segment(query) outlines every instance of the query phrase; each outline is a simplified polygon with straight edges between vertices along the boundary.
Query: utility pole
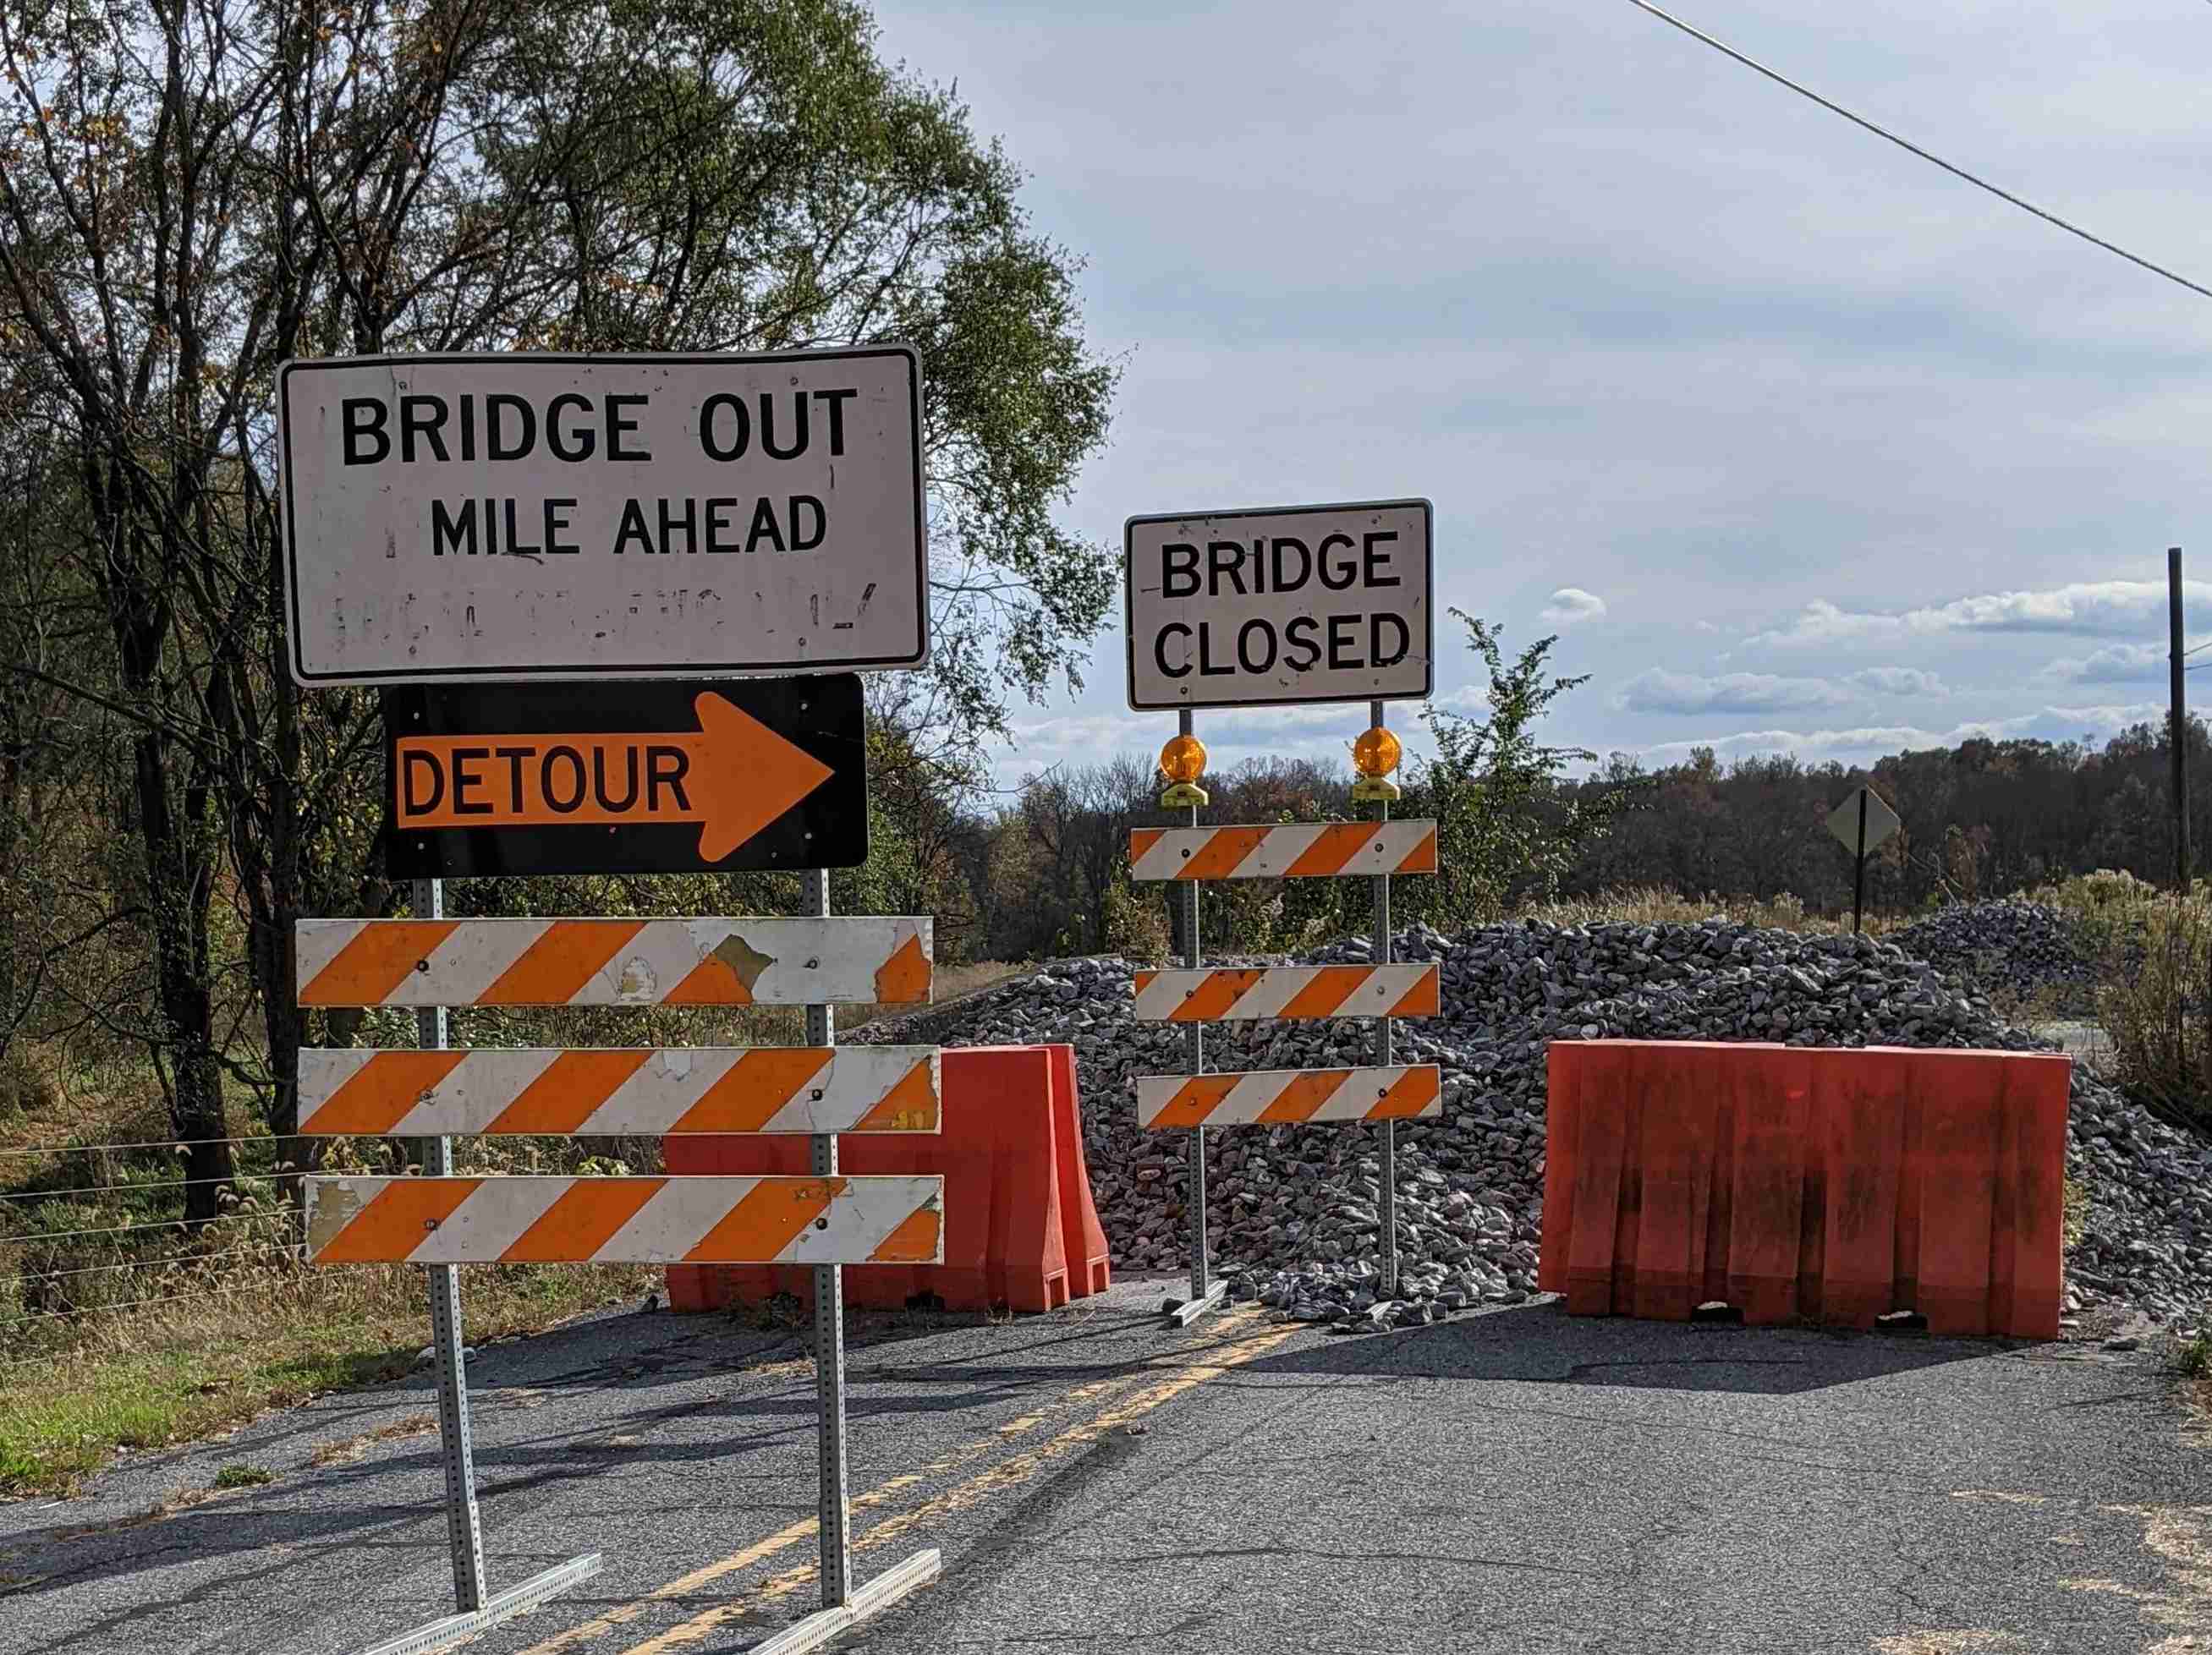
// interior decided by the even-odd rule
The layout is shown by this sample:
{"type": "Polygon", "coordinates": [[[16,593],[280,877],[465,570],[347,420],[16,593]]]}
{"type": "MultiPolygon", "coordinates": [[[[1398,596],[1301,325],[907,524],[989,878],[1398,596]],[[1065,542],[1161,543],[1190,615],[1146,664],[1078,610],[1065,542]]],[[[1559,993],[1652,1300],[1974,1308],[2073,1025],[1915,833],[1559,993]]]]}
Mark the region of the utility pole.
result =
{"type": "Polygon", "coordinates": [[[2187,770],[2187,731],[2184,672],[2185,635],[2180,547],[2168,549],[2170,645],[2172,784],[2175,823],[2176,879],[2179,890],[2186,896],[2191,879],[2187,770]]]}

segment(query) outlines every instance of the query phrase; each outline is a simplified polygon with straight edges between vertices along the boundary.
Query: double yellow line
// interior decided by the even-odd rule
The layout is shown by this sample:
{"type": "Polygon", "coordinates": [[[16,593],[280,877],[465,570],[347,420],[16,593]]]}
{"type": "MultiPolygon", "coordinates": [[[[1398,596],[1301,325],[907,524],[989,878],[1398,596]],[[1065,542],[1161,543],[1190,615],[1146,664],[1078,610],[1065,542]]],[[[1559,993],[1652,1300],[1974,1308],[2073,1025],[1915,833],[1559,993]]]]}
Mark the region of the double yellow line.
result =
{"type": "MultiPolygon", "coordinates": [[[[855,1555],[884,1545],[933,1522],[991,1499],[1028,1481],[1067,1454],[1283,1343],[1298,1330],[1294,1323],[1250,1331],[1258,1312],[1249,1311],[1223,1318],[1216,1330],[1236,1342],[1176,1367],[1149,1366],[1079,1387],[983,1437],[951,1449],[917,1471],[896,1476],[850,1500],[854,1514],[888,1504],[904,1491],[994,1453],[1039,1428],[1056,1414],[1120,1398],[1030,1450],[1002,1458],[951,1488],[855,1534],[851,1543],[855,1555]]],[[[532,1646],[522,1655],[561,1655],[622,1628],[659,1604],[691,1596],[715,1581],[752,1567],[817,1535],[817,1519],[810,1517],[532,1646]]],[[[817,1579],[817,1566],[810,1563],[778,1574],[752,1590],[627,1647],[621,1655],[661,1655],[699,1640],[718,1627],[796,1592],[817,1579]]]]}

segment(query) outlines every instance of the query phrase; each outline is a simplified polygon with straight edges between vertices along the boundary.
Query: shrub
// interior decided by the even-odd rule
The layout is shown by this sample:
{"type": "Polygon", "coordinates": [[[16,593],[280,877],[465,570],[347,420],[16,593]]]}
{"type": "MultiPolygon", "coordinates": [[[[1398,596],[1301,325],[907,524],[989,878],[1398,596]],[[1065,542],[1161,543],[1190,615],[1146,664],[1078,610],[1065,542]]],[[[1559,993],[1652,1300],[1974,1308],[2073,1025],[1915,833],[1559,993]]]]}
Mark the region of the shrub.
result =
{"type": "Polygon", "coordinates": [[[1118,878],[1105,894],[1104,930],[1107,949],[1139,964],[1158,964],[1167,958],[1169,941],[1166,922],[1159,902],[1138,898],[1126,877],[1118,878]]]}

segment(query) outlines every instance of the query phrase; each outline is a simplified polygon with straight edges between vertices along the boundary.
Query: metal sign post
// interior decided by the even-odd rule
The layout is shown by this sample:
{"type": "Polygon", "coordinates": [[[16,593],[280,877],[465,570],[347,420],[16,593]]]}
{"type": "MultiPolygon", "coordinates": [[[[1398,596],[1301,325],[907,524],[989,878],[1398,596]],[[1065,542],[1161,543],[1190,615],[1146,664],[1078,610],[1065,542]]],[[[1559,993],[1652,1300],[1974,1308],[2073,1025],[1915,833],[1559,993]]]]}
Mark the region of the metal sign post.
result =
{"type": "MultiPolygon", "coordinates": [[[[844,1610],[850,1603],[850,1548],[848,1500],[846,1388],[842,1265],[834,1263],[816,1267],[813,1273],[815,1339],[818,1416],[818,1494],[821,1602],[824,1610],[844,1610]]],[[[805,1008],[805,1038],[807,1045],[825,1049],[835,1045],[835,1011],[830,1003],[817,1003],[805,1008]]],[[[817,1178],[833,1179],[839,1173],[837,1135],[828,1132],[811,1137],[811,1170],[817,1178]]],[[[825,919],[830,912],[828,870],[816,869],[807,871],[809,912],[825,919]]]]}
{"type": "MultiPolygon", "coordinates": [[[[582,1554],[493,1596],[487,1596],[480,1513],[476,1488],[458,1271],[453,1264],[435,1264],[427,1266],[449,1547],[459,1612],[376,1646],[366,1655],[422,1655],[510,1620],[602,1570],[602,1553],[582,1554]]],[[[454,1171],[451,1137],[441,1135],[417,1141],[424,1176],[450,1178],[454,1171]]],[[[418,1047],[428,1051],[447,1047],[447,1008],[441,1004],[422,1006],[417,1012],[418,1047]]],[[[442,882],[426,878],[412,882],[411,904],[416,921],[442,920],[442,882]]]]}
{"type": "MultiPolygon", "coordinates": [[[[1209,1279],[1205,1131],[1202,1127],[1192,1131],[1187,1152],[1188,1179],[1192,1215],[1189,1275],[1190,1294],[1187,1314],[1178,1315],[1184,1325],[1218,1299],[1209,1279]]],[[[1183,890],[1186,966],[1194,968],[1201,964],[1200,888],[1196,882],[1187,884],[1183,890]]],[[[1203,1025],[1194,1022],[1188,1031],[1187,1069],[1193,1076],[1203,1073],[1203,1025]]],[[[1187,710],[1179,714],[1178,734],[1193,735],[1193,714],[1187,710]]],[[[1189,826],[1197,827],[1200,806],[1194,802],[1188,808],[1189,826]]]]}
{"type": "MultiPolygon", "coordinates": [[[[447,1524],[457,1602],[463,1612],[481,1610],[485,1594],[480,1516],[475,1486],[458,1274],[452,1265],[428,1266],[432,1342],[438,1393],[447,1524]]],[[[447,1178],[455,1173],[451,1137],[443,1135],[418,1140],[423,1174],[447,1178]]],[[[443,1005],[417,1010],[418,1047],[440,1051],[447,1046],[447,1014],[443,1005]]],[[[418,920],[442,918],[442,881],[418,879],[412,885],[412,907],[418,920]]]]}
{"type": "MultiPolygon", "coordinates": [[[[1382,1122],[1378,1215],[1382,1234],[1381,1296],[1386,1300],[1396,1298],[1399,1272],[1396,1234],[1397,1191],[1395,1117],[1382,1122]]],[[[1391,964],[1390,878],[1387,869],[1374,879],[1375,926],[1373,962],[1377,965],[1391,964]]],[[[1386,1070],[1393,1065],[1393,1021],[1389,1015],[1378,1019],[1376,1064],[1386,1070]]],[[[1384,728],[1386,703],[1376,700],[1370,703],[1370,724],[1374,729],[1384,728]]],[[[1388,797],[1377,799],[1377,822],[1387,823],[1390,815],[1388,797]]]]}
{"type": "MultiPolygon", "coordinates": [[[[1166,1311],[1177,1325],[1184,1326],[1221,1303],[1226,1284],[1210,1280],[1206,1193],[1206,1134],[1202,1126],[1192,1131],[1187,1150],[1187,1182],[1191,1215],[1188,1297],[1178,1304],[1170,1300],[1166,1311]]],[[[1181,892],[1185,966],[1195,969],[1201,965],[1200,892],[1197,881],[1185,882],[1181,892]]],[[[1203,1024],[1193,1022],[1187,1031],[1187,1070],[1193,1077],[1203,1073],[1204,1052],[1203,1024]]],[[[1178,713],[1178,737],[1194,738],[1193,713],[1186,708],[1178,713]]],[[[1200,798],[1188,797],[1188,826],[1197,828],[1200,798]]]]}
{"type": "Polygon", "coordinates": [[[1862,931],[1866,852],[1868,795],[1863,789],[1859,794],[1855,846],[1855,866],[1853,916],[1853,931],[1856,936],[1862,931]]]}

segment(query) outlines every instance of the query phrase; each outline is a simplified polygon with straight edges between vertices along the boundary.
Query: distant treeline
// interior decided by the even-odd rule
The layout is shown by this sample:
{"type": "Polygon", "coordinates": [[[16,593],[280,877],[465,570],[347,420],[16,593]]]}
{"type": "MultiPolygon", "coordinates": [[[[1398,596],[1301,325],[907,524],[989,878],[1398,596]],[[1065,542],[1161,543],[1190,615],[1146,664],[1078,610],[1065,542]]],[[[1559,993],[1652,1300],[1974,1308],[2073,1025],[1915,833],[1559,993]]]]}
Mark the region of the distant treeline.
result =
{"type": "MultiPolygon", "coordinates": [[[[2124,870],[2151,882],[2170,882],[2175,865],[2171,749],[2164,726],[2136,724],[2099,747],[2074,743],[1973,738],[1957,746],[1898,753],[1867,767],[1805,766],[1787,756],[1719,762],[1711,749],[1695,749],[1689,761],[1650,772],[1616,756],[1596,777],[1562,787],[1567,796],[1619,789],[1625,803],[1607,835],[1585,846],[1562,888],[1576,894],[1637,883],[1760,897],[1794,894],[1816,912],[1839,912],[1851,901],[1851,858],[1825,830],[1825,817],[1855,785],[1869,784],[1898,810],[1905,827],[1869,863],[1868,902],[1888,909],[1917,908],[1935,899],[1998,895],[2099,869],[2124,870]]],[[[2212,746],[2202,722],[2189,724],[2191,839],[2202,863],[2212,828],[2212,746]]]]}
{"type": "MultiPolygon", "coordinates": [[[[1897,753],[1865,767],[1767,756],[1725,762],[1700,748],[1685,762],[1650,770],[1619,755],[1579,780],[1555,777],[1504,808],[1530,815],[1520,840],[1540,842],[1577,809],[1586,822],[1548,877],[1537,858],[1504,866],[1491,886],[1439,900],[1443,882],[1409,878],[1394,890],[1395,915],[1447,924],[1477,918],[1528,899],[1645,887],[1764,899],[1795,894],[1814,912],[1847,912],[1852,891],[1851,858],[1826,829],[1826,817],[1856,786],[1869,783],[1899,812],[1904,829],[1869,861],[1868,905],[1880,912],[1918,909],[1931,901],[2001,894],[2106,867],[2166,883],[2175,866],[2170,751],[2163,728],[2141,724],[2101,745],[1973,738],[1956,747],[1897,753]]],[[[963,863],[975,900],[973,953],[1002,958],[1167,945],[1168,903],[1159,888],[1127,884],[1127,829],[1165,821],[1149,758],[1127,756],[1033,777],[1013,805],[967,828],[963,863]]],[[[1208,886],[1207,949],[1247,951],[1287,945],[1367,921],[1366,881],[1305,881],[1208,886]]],[[[1371,812],[1352,804],[1349,767],[1298,761],[1254,762],[1207,779],[1210,823],[1344,819],[1371,812]]],[[[1444,788],[1417,765],[1398,814],[1492,810],[1485,776],[1444,788]]],[[[2201,866],[2212,859],[2212,738],[2191,722],[2192,837],[2201,866]]]]}

